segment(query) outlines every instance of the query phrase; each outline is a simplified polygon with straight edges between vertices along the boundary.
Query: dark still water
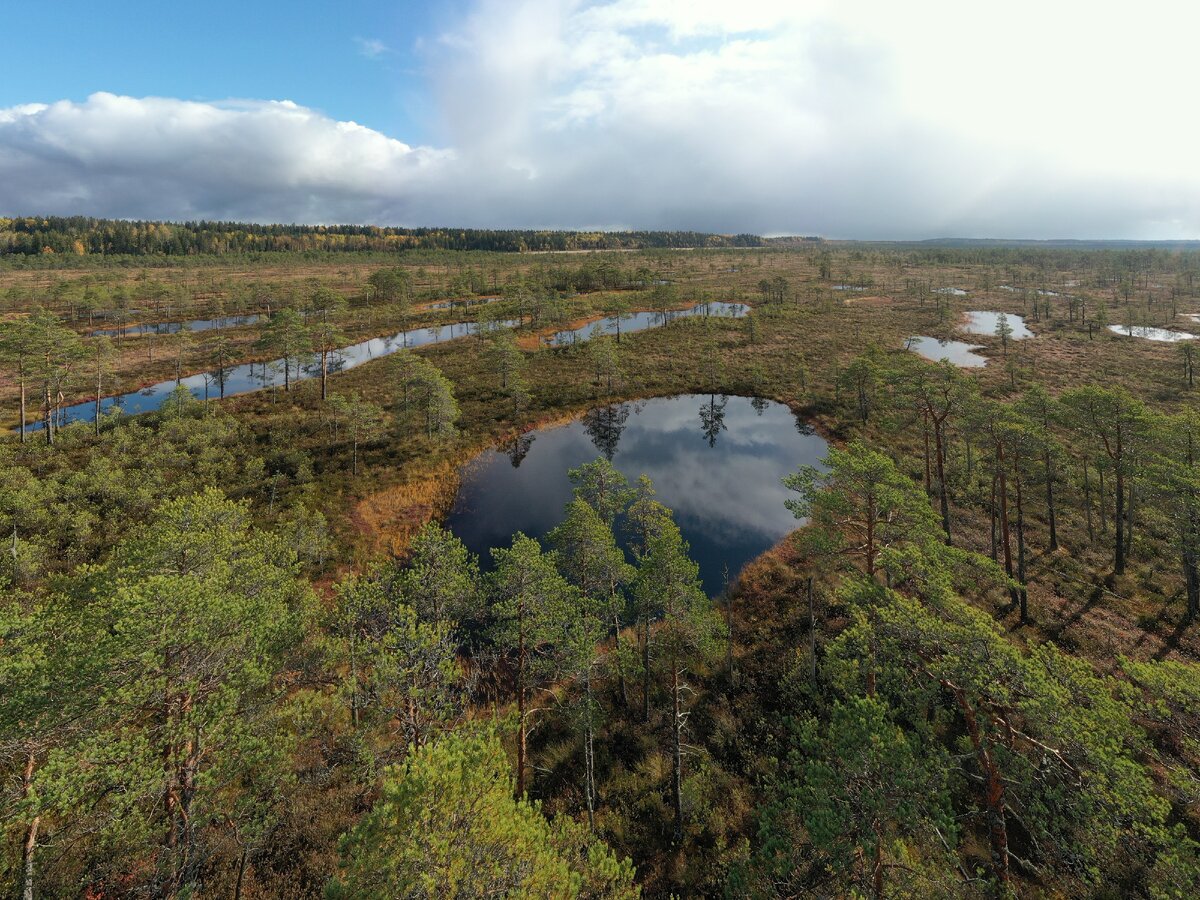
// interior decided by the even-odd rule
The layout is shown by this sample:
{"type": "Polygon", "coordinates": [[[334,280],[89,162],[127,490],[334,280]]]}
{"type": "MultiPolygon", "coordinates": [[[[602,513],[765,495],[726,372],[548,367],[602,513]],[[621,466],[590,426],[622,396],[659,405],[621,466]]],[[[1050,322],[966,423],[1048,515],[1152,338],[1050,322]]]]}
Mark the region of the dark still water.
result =
{"type": "Polygon", "coordinates": [[[136,336],[145,334],[166,335],[178,333],[186,327],[190,331],[205,331],[241,327],[256,323],[264,317],[257,314],[230,316],[181,322],[160,322],[94,330],[90,333],[95,336],[136,336]]]}
{"type": "Polygon", "coordinates": [[[678,319],[694,317],[717,317],[742,318],[750,313],[750,307],[744,304],[712,301],[686,309],[665,312],[645,311],[631,312],[620,317],[610,316],[574,329],[562,330],[544,339],[545,344],[556,347],[567,346],[584,341],[595,335],[613,335],[634,333],[662,326],[678,319]]]}
{"type": "Polygon", "coordinates": [[[927,336],[916,336],[908,339],[906,346],[920,355],[935,362],[945,360],[961,367],[981,367],[987,364],[989,358],[973,352],[983,347],[959,341],[939,339],[927,336]]]}
{"type": "MultiPolygon", "coordinates": [[[[219,371],[190,375],[179,380],[169,379],[139,390],[105,398],[101,402],[101,411],[106,412],[116,405],[127,415],[157,410],[163,406],[176,386],[183,385],[198,399],[236,395],[285,384],[281,360],[233,365],[219,371]]],[[[409,349],[477,334],[477,326],[473,321],[414,329],[388,336],[370,339],[335,351],[329,361],[329,372],[334,374],[391,354],[403,348],[409,349]]],[[[96,402],[92,400],[64,407],[59,415],[63,424],[92,420],[95,414],[96,402]]],[[[292,368],[291,380],[295,382],[320,377],[320,366],[315,357],[310,357],[298,369],[292,368]]],[[[30,423],[30,429],[42,428],[42,422],[30,423]]],[[[520,323],[514,321],[502,323],[510,328],[520,323]]]]}
{"type": "Polygon", "coordinates": [[[573,423],[529,433],[513,446],[485,452],[463,468],[461,487],[445,524],[489,567],[491,547],[507,546],[517,530],[540,539],[559,522],[573,491],[566,471],[605,454],[633,485],[642,473],[653,479],[659,501],[671,508],[700,570],[706,592],[713,597],[722,591],[726,566],[732,583],[745,564],[775,544],[798,524],[783,502],[790,494],[780,480],[803,464],[817,464],[826,452],[826,443],[786,407],[770,401],[707,395],[686,395],[597,408],[573,423]]]}

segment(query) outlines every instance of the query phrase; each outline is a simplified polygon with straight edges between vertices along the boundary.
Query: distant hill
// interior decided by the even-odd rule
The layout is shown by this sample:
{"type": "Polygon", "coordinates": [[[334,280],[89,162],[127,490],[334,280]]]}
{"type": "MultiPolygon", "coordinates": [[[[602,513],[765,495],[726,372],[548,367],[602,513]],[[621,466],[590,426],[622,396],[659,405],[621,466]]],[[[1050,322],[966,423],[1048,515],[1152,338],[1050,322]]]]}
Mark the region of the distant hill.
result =
{"type": "Polygon", "coordinates": [[[762,246],[763,239],[754,235],[722,235],[688,231],[607,231],[493,230],[440,227],[404,228],[356,225],[317,226],[198,221],[194,222],[164,222],[100,219],[84,217],[0,217],[0,255],[72,254],[77,255],[217,255],[266,252],[367,252],[420,250],[475,250],[505,252],[741,247],[762,246]]]}

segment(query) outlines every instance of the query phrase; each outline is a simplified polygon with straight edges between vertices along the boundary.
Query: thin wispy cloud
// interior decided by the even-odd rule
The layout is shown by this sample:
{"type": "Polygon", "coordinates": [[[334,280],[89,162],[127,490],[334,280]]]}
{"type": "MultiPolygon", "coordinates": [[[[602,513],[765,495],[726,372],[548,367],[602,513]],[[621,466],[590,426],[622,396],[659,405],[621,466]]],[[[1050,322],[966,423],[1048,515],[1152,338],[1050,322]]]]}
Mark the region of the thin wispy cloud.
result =
{"type": "Polygon", "coordinates": [[[355,39],[360,55],[370,59],[376,59],[389,52],[389,47],[381,40],[374,38],[366,38],[358,37],[355,39]]]}
{"type": "MultiPolygon", "coordinates": [[[[1117,15],[1091,4],[1013,0],[1002,9],[938,0],[909,4],[684,0],[480,0],[459,20],[419,41],[438,138],[420,148],[292,103],[203,104],[97,94],[86,101],[0,110],[0,211],[170,217],[197,215],[264,220],[489,226],[688,228],[873,238],[942,236],[1200,238],[1200,173],[1193,161],[1200,121],[1187,113],[1194,76],[1191,44],[1200,12],[1166,0],[1148,0],[1117,15]]],[[[377,44],[359,41],[368,56],[377,44]]]]}

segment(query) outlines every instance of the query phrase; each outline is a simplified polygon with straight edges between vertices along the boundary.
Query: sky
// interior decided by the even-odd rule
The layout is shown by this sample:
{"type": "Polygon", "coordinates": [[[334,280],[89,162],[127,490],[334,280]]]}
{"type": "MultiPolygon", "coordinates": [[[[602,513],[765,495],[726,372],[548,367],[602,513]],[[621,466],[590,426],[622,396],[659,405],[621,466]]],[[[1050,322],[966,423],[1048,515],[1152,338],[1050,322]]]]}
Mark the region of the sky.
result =
{"type": "Polygon", "coordinates": [[[901,240],[940,237],[1200,239],[1200,117],[1195,113],[1200,57],[1194,50],[1200,6],[1169,0],[1116,4],[1059,0],[1009,0],[1001,5],[942,0],[449,0],[426,4],[404,0],[210,0],[205,3],[4,2],[0,23],[0,215],[73,214],[128,218],[552,228],[650,228],[901,240]]]}

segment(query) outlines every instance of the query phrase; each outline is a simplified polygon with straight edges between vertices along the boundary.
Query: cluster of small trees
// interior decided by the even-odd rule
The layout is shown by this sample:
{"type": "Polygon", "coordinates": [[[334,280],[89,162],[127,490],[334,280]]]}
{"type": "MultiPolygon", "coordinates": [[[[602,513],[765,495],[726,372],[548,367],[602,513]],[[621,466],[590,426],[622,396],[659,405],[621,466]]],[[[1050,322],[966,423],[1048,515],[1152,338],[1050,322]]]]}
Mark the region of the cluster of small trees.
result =
{"type": "Polygon", "coordinates": [[[303,557],[325,555],[329,536],[319,512],[293,510],[294,490],[302,491],[314,479],[310,454],[292,444],[296,432],[281,430],[260,444],[246,422],[230,416],[205,416],[202,405],[182,388],[171,395],[158,415],[133,419],[120,428],[107,429],[99,440],[80,428],[63,432],[52,447],[38,442],[23,445],[14,440],[0,441],[0,531],[4,536],[4,552],[0,554],[0,574],[19,588],[32,587],[103,557],[128,530],[143,523],[161,501],[191,494],[215,483],[236,496],[259,498],[270,518],[296,515],[293,524],[318,542],[296,536],[293,545],[303,557]]]}
{"type": "Polygon", "coordinates": [[[633,897],[631,866],[616,859],[591,833],[600,798],[594,744],[609,694],[631,720],[644,720],[663,696],[676,837],[682,837],[684,741],[690,694],[686,680],[712,660],[723,630],[677,527],[645,479],[634,489],[603,458],[571,472],[576,494],[545,547],[518,533],[509,548],[495,550],[487,575],[456,538],[432,523],[414,536],[408,559],[341,580],[324,610],[304,580],[287,533],[251,529],[248,508],[211,490],[167,502],[117,546],[108,561],[65,578],[48,594],[15,592],[0,608],[0,750],[15,787],[8,826],[21,830],[21,860],[10,862],[31,895],[36,885],[116,887],[172,896],[218,882],[242,884],[286,820],[301,746],[314,740],[354,746],[353,778],[367,790],[380,783],[381,796],[343,844],[342,867],[330,891],[336,896],[390,896],[454,883],[459,895],[495,890],[633,897]],[[579,736],[579,786],[587,827],[561,817],[549,822],[526,798],[534,771],[527,735],[550,715],[579,736]],[[496,700],[511,700],[516,763],[513,773],[495,735],[472,720],[486,682],[496,700]],[[628,562],[615,537],[618,519],[628,521],[634,564],[628,562]],[[60,848],[39,867],[39,848],[60,848]],[[631,684],[641,681],[637,705],[630,701],[631,684]]]}
{"type": "MultiPolygon", "coordinates": [[[[53,314],[37,307],[30,315],[13,318],[0,331],[0,364],[13,373],[19,392],[21,435],[25,439],[31,406],[37,411],[49,443],[66,420],[63,412],[69,396],[95,396],[94,428],[101,429],[102,398],[120,388],[115,364],[122,348],[126,307],[118,303],[108,313],[117,324],[115,341],[99,334],[82,338],[53,314]]],[[[569,315],[556,286],[575,291],[599,287],[652,288],[648,302],[663,314],[679,305],[678,287],[669,281],[655,278],[649,269],[625,270],[611,260],[599,258],[574,267],[539,267],[503,285],[504,307],[478,309],[476,333],[487,346],[486,356],[515,417],[529,404],[529,386],[523,375],[527,364],[506,318],[516,313],[516,320],[536,328],[567,322],[569,315]]],[[[329,400],[329,379],[338,351],[349,339],[344,327],[349,305],[345,296],[309,278],[301,296],[289,291],[290,298],[257,297],[257,308],[266,308],[253,349],[274,358],[263,366],[281,374],[284,394],[291,392],[294,381],[319,371],[321,400],[329,400]]],[[[185,323],[172,323],[163,336],[173,360],[175,381],[181,381],[188,370],[201,365],[205,402],[211,394],[224,399],[229,368],[236,362],[239,347],[220,325],[198,334],[185,323]]],[[[414,298],[413,275],[401,266],[376,269],[367,279],[367,302],[385,304],[403,317],[414,298]]],[[[617,353],[608,340],[594,340],[589,350],[595,362],[595,381],[611,394],[622,375],[617,353]]],[[[159,282],[139,281],[138,297],[160,314],[169,289],[159,282]]],[[[435,387],[429,405],[440,407],[428,416],[431,434],[450,413],[446,392],[435,387]]],[[[618,321],[616,343],[620,343],[619,322],[630,315],[628,302],[618,298],[609,304],[618,321]]],[[[141,337],[151,362],[161,338],[149,330],[141,337]]],[[[77,282],[59,282],[74,295],[77,282]]],[[[484,288],[471,282],[462,289],[473,292],[484,288]]],[[[74,310],[65,293],[61,299],[74,310]]]]}
{"type": "Polygon", "coordinates": [[[758,284],[758,289],[762,297],[763,302],[768,304],[772,303],[781,304],[787,300],[790,290],[788,280],[781,276],[768,279],[761,279],[758,284]]]}
{"type": "MultiPolygon", "coordinates": [[[[1006,638],[991,617],[963,601],[962,594],[980,596],[1010,581],[990,559],[945,546],[943,532],[920,487],[898,472],[889,458],[856,442],[829,455],[827,472],[805,469],[789,482],[800,494],[792,509],[812,522],[799,536],[805,557],[835,594],[830,600],[851,610],[851,624],[827,644],[819,665],[813,656],[809,690],[770,800],[762,810],[759,849],[732,877],[735,888],[772,897],[813,891],[829,873],[864,895],[980,896],[1010,892],[1017,876],[1045,881],[1059,875],[1096,885],[1110,883],[1115,871],[1138,871],[1138,889],[1152,896],[1183,896],[1200,886],[1200,851],[1155,785],[1147,733],[1139,725],[1154,707],[1179,711],[1184,728],[1196,717],[1177,704],[1196,684],[1196,671],[1176,664],[1122,662],[1123,677],[1098,675],[1091,665],[1046,644],[1023,651],[1006,638]],[[976,865],[964,865],[963,849],[973,832],[988,848],[976,865]]],[[[1170,749],[1164,764],[1179,766],[1170,749]]]]}
{"type": "MultiPolygon", "coordinates": [[[[0,332],[0,359],[14,375],[19,390],[20,438],[23,443],[26,439],[30,390],[36,388],[40,396],[39,400],[47,442],[53,443],[60,408],[71,379],[78,375],[84,364],[86,350],[77,335],[62,325],[57,317],[35,309],[30,315],[7,322],[0,332]]],[[[104,371],[104,361],[112,354],[106,340],[100,338],[94,344],[98,384],[104,371]]]]}
{"type": "Polygon", "coordinates": [[[319,360],[322,400],[328,400],[328,379],[331,361],[336,351],[346,343],[347,339],[340,322],[348,306],[347,300],[339,293],[318,285],[312,288],[301,311],[285,306],[266,320],[255,348],[278,356],[283,369],[285,392],[290,391],[292,371],[298,374],[304,361],[314,356],[319,360]]]}
{"type": "MultiPolygon", "coordinates": [[[[65,421],[63,411],[68,395],[84,389],[95,396],[94,430],[99,433],[102,417],[102,399],[118,383],[113,371],[117,350],[106,335],[83,339],[52,314],[36,307],[32,313],[7,321],[0,331],[0,364],[13,373],[18,390],[20,441],[27,441],[31,406],[38,409],[46,442],[52,444],[65,421]]],[[[343,295],[316,285],[300,310],[286,305],[265,319],[253,348],[278,357],[274,364],[282,370],[284,393],[290,392],[294,380],[308,360],[319,360],[321,401],[330,401],[329,376],[336,351],[348,340],[339,323],[348,305],[343,295]]],[[[396,367],[412,371],[398,379],[406,410],[414,392],[425,414],[426,429],[431,436],[451,434],[458,411],[450,382],[435,368],[408,354],[396,367]]],[[[501,382],[518,413],[528,402],[528,392],[521,375],[526,361],[507,329],[492,334],[492,354],[501,382]]],[[[236,355],[231,340],[217,327],[206,337],[204,360],[215,368],[204,372],[206,402],[211,384],[215,384],[220,398],[225,396],[226,374],[236,355]]],[[[370,406],[344,398],[334,404],[334,419],[347,422],[354,440],[354,468],[357,472],[357,436],[374,428],[381,415],[370,406]]],[[[410,290],[404,270],[384,269],[372,275],[372,288],[380,295],[406,295],[410,290]]],[[[196,339],[184,325],[168,335],[175,355],[175,378],[178,383],[186,371],[184,357],[196,339]]]]}
{"type": "MultiPolygon", "coordinates": [[[[45,442],[53,444],[58,431],[66,424],[65,408],[71,395],[80,393],[94,397],[93,428],[99,433],[104,395],[114,392],[120,380],[114,371],[120,345],[105,335],[95,335],[83,339],[56,316],[36,307],[29,315],[8,320],[0,331],[0,364],[13,373],[18,389],[20,441],[25,442],[28,438],[30,399],[35,396],[45,442]]],[[[311,331],[299,325],[294,315],[285,310],[278,326],[272,320],[259,347],[284,347],[285,378],[312,347],[311,331]]],[[[225,394],[226,371],[233,360],[234,350],[231,340],[218,328],[208,333],[204,346],[203,362],[214,367],[203,372],[207,397],[210,385],[215,384],[221,397],[225,394]]],[[[196,340],[186,326],[181,326],[167,336],[175,359],[175,376],[177,383],[184,376],[184,357],[196,340]]],[[[153,360],[154,338],[147,337],[147,347],[153,360]]]]}
{"type": "MultiPolygon", "coordinates": [[[[463,673],[453,661],[453,649],[465,644],[478,667],[506,673],[499,696],[513,701],[517,817],[531,816],[521,799],[529,792],[535,770],[528,736],[551,715],[578,738],[578,789],[590,831],[600,802],[594,744],[607,707],[647,722],[658,685],[666,696],[672,778],[670,790],[678,839],[683,828],[683,739],[688,711],[688,674],[710,662],[719,643],[723,624],[699,585],[698,572],[669,510],[656,501],[648,480],[633,489],[610,463],[600,459],[571,472],[576,494],[544,547],[536,540],[517,533],[508,548],[492,550],[492,569],[485,575],[459,541],[434,524],[415,535],[406,567],[341,584],[333,633],[346,635],[349,703],[355,727],[400,722],[410,745],[422,746],[434,730],[463,713],[463,673]],[[614,538],[618,517],[628,520],[634,564],[630,564],[614,538]],[[413,654],[418,630],[442,652],[413,654]],[[638,704],[630,703],[630,687],[641,677],[638,704]],[[612,704],[601,703],[602,691],[612,696],[612,704]]],[[[462,856],[433,861],[414,852],[414,836],[397,829],[397,818],[376,808],[351,842],[345,871],[391,870],[403,866],[444,866],[438,877],[495,879],[495,872],[464,873],[462,856]],[[384,861],[382,840],[396,864],[384,861]]],[[[446,746],[481,755],[483,772],[454,771],[454,779],[479,779],[498,764],[490,738],[455,738],[446,746]]],[[[489,824],[431,820],[425,813],[426,828],[451,840],[469,840],[472,829],[491,829],[489,824]]],[[[379,885],[396,891],[414,872],[379,885]]],[[[393,790],[399,798],[407,786],[403,781],[385,789],[385,803],[393,790]]],[[[561,821],[554,826],[579,835],[578,827],[561,821]]],[[[476,799],[489,803],[489,790],[476,799]]]]}
{"type": "Polygon", "coordinates": [[[245,847],[259,840],[288,765],[289,730],[281,726],[288,708],[277,700],[284,657],[300,642],[313,613],[312,591],[297,578],[295,554],[278,537],[251,530],[246,508],[210,491],[163,505],[153,519],[120,544],[108,563],[78,572],[48,596],[16,597],[3,605],[0,724],[6,766],[19,766],[21,777],[15,807],[25,828],[20,872],[27,896],[33,896],[38,846],[89,834],[87,872],[92,884],[119,883],[145,861],[139,877],[158,894],[173,895],[203,866],[206,845],[223,831],[245,847]]]}
{"type": "Polygon", "coordinates": [[[402,419],[420,421],[428,437],[446,438],[454,434],[459,409],[450,381],[437,367],[410,351],[402,349],[388,358],[388,380],[402,419]]]}
{"type": "Polygon", "coordinates": [[[1068,389],[1055,399],[1036,383],[1008,402],[981,395],[975,383],[946,361],[931,366],[903,354],[888,354],[872,349],[856,358],[841,374],[838,387],[862,426],[877,425],[888,431],[914,433],[921,442],[925,487],[939,508],[946,543],[953,542],[952,499],[987,508],[991,523],[991,555],[1014,581],[1013,600],[1027,618],[1025,589],[1031,509],[1044,522],[1048,551],[1060,548],[1059,520],[1065,508],[1084,521],[1089,543],[1111,534],[1113,574],[1123,576],[1134,549],[1134,534],[1152,508],[1167,522],[1174,547],[1163,548],[1178,559],[1187,587],[1186,617],[1191,621],[1200,611],[1200,577],[1196,570],[1198,500],[1195,414],[1186,411],[1173,415],[1157,414],[1123,388],[1090,386],[1068,389]]]}

